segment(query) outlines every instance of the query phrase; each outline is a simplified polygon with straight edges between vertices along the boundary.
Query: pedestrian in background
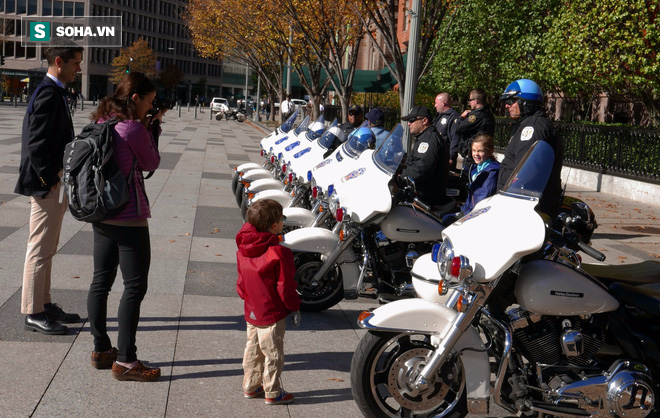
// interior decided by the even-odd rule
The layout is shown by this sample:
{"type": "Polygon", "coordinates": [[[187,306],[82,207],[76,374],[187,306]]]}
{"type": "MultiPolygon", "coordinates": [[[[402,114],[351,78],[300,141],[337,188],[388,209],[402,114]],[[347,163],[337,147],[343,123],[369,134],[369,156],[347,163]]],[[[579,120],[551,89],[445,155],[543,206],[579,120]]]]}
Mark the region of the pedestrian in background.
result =
{"type": "Polygon", "coordinates": [[[474,162],[471,155],[471,143],[474,137],[480,133],[484,133],[494,137],[495,123],[495,119],[493,113],[490,108],[486,103],[486,95],[484,90],[477,88],[470,92],[468,103],[471,108],[464,111],[458,121],[455,122],[455,133],[461,136],[459,151],[463,158],[463,172],[466,177],[469,174],[471,166],[474,162]]]}
{"type": "Polygon", "coordinates": [[[375,148],[378,149],[388,136],[391,133],[383,127],[384,123],[384,115],[383,111],[378,108],[373,108],[367,113],[366,118],[369,124],[369,126],[373,132],[375,136],[376,140],[375,148]]]}
{"type": "Polygon", "coordinates": [[[455,133],[455,122],[460,118],[460,114],[451,107],[451,97],[448,93],[444,92],[436,96],[434,104],[437,114],[432,123],[438,131],[441,137],[449,145],[449,163],[450,169],[455,171],[458,155],[458,149],[460,144],[461,136],[455,133]]]}
{"type": "Polygon", "coordinates": [[[52,262],[57,250],[63,218],[67,208],[67,201],[61,181],[65,145],[74,139],[74,129],[67,103],[69,93],[65,84],[74,81],[81,68],[83,48],[59,38],[43,50],[49,66],[46,75],[31,96],[23,122],[21,157],[18,180],[14,192],[30,197],[30,209],[29,232],[23,278],[21,312],[26,315],[24,322],[25,329],[49,335],[66,334],[69,329],[60,323],[77,322],[81,317],[77,314],[64,312],[58,304],[52,303],[50,291],[52,262]]]}
{"type": "Polygon", "coordinates": [[[290,100],[290,96],[291,95],[287,94],[285,100],[280,104],[281,120],[283,122],[288,119],[295,110],[295,104],[290,100]]]}
{"type": "Polygon", "coordinates": [[[147,291],[151,256],[148,220],[151,216],[149,202],[144,185],[143,171],[155,171],[160,163],[159,151],[150,130],[153,121],[162,117],[160,112],[153,116],[149,115],[156,92],[156,86],[144,73],[132,72],[123,78],[112,95],[103,99],[91,117],[98,123],[114,118],[120,120],[114,127],[113,137],[115,154],[119,167],[126,178],[134,178],[129,184],[130,196],[128,204],[116,217],[93,224],[94,242],[93,256],[94,262],[94,273],[88,296],[88,310],[91,334],[94,338],[94,349],[91,356],[91,365],[98,369],[112,368],[112,374],[115,379],[145,382],[158,380],[161,370],[147,366],[137,359],[136,333],[140,317],[141,303],[147,291]],[[113,348],[107,332],[107,299],[116,277],[118,266],[121,270],[124,288],[117,315],[118,331],[117,348],[113,348]]]}
{"type": "Polygon", "coordinates": [[[269,199],[261,199],[252,204],[247,211],[247,221],[236,236],[238,281],[236,289],[238,294],[244,301],[244,314],[247,325],[247,343],[244,351],[243,366],[244,372],[243,389],[245,398],[253,398],[265,394],[265,404],[287,404],[294,401],[294,396],[282,389],[280,379],[284,364],[284,338],[286,327],[286,317],[291,313],[294,328],[300,325],[300,300],[297,290],[297,283],[294,279],[295,269],[292,250],[279,245],[278,235],[282,233],[284,219],[282,206],[276,201],[269,199]]]}

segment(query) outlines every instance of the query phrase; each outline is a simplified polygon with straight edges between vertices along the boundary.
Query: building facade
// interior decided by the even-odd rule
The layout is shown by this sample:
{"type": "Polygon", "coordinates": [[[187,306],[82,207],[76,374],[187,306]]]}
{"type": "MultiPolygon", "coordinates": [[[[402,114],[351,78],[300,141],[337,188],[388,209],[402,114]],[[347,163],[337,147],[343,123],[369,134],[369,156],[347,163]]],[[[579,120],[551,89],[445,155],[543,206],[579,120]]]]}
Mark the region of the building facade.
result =
{"type": "MultiPolygon", "coordinates": [[[[232,72],[237,71],[233,65],[223,71],[222,62],[201,58],[196,54],[183,19],[187,1],[170,0],[0,0],[0,52],[5,58],[5,65],[0,68],[0,74],[5,80],[5,96],[29,92],[44,75],[47,67],[40,45],[23,47],[21,43],[21,16],[67,17],[88,16],[122,16],[122,47],[128,46],[140,38],[145,39],[158,58],[156,70],[163,70],[169,66],[176,66],[183,74],[183,79],[175,90],[167,94],[185,104],[191,97],[194,88],[200,96],[211,98],[226,93],[243,93],[245,88],[245,66],[236,75],[232,72]]],[[[85,50],[81,73],[72,87],[89,99],[100,98],[112,92],[113,86],[108,77],[113,59],[120,54],[120,48],[89,47],[85,50]]],[[[248,77],[249,88],[252,88],[252,77],[248,77]]]]}

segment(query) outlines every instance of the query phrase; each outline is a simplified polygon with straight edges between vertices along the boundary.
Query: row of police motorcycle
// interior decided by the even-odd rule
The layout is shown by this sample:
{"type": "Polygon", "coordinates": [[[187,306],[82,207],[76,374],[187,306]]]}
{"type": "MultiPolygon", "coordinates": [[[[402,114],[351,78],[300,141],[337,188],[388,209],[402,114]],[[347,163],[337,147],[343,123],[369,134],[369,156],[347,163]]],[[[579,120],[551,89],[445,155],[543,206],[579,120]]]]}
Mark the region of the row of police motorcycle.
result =
{"type": "Polygon", "coordinates": [[[588,245],[596,225],[592,210],[582,201],[565,197],[560,216],[552,220],[534,210],[551,173],[554,150],[542,140],[534,144],[514,172],[503,191],[478,203],[473,211],[446,228],[436,212],[415,198],[413,181],[396,177],[404,158],[401,126],[397,126],[378,150],[369,149],[371,134],[362,126],[345,139],[334,121],[327,130],[322,119],[310,124],[306,119],[294,130],[295,115],[260,142],[265,163],[237,166],[232,186],[243,209],[259,198],[277,199],[283,206],[288,230],[281,244],[293,249],[303,310],[318,311],[331,307],[343,298],[378,297],[386,304],[360,315],[358,325],[367,330],[355,352],[351,366],[352,392],[361,412],[367,417],[454,417],[491,414],[491,401],[512,415],[547,417],[658,417],[655,397],[660,391],[660,263],[653,261],[617,266],[582,263],[581,251],[602,262],[606,256],[588,245]]]}

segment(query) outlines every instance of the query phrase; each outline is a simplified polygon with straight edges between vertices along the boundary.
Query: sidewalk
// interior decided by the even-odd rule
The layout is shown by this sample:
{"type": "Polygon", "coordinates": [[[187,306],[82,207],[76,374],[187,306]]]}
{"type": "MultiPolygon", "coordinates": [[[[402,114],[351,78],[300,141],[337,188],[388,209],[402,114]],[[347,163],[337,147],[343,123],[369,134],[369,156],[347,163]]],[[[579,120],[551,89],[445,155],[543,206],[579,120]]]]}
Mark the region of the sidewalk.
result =
{"type": "MultiPolygon", "coordinates": [[[[66,216],[53,269],[53,299],[68,311],[80,313],[84,320],[71,326],[68,336],[50,336],[24,331],[20,312],[21,282],[28,228],[29,198],[13,194],[20,157],[21,125],[25,108],[0,107],[0,345],[2,378],[0,382],[0,416],[71,417],[139,416],[150,417],[229,416],[307,417],[360,416],[351,394],[349,373],[352,354],[363,333],[355,324],[360,311],[376,305],[368,299],[346,302],[322,313],[303,313],[301,329],[288,329],[285,345],[286,357],[283,386],[296,395],[296,402],[287,406],[266,406],[262,399],[244,399],[241,392],[242,370],[241,363],[245,336],[242,303],[235,293],[235,235],[242,223],[230,188],[231,168],[245,161],[259,162],[258,145],[268,128],[248,122],[209,120],[206,112],[193,119],[193,113],[183,109],[180,118],[174,110],[167,113],[160,143],[162,166],[146,184],[153,208],[150,222],[152,255],[149,289],[142,306],[142,318],[137,336],[138,357],[162,368],[162,378],[156,383],[117,382],[107,370],[94,370],[89,363],[92,340],[86,320],[86,297],[92,270],[92,227],[66,216]]],[[[594,208],[600,226],[594,236],[594,246],[607,254],[609,264],[630,263],[657,257],[660,207],[640,205],[605,195],[578,190],[569,186],[569,193],[581,197],[594,208]]],[[[110,337],[116,342],[116,309],[121,293],[121,277],[110,295],[110,337]]],[[[89,108],[75,114],[77,131],[88,122],[89,108]]]]}

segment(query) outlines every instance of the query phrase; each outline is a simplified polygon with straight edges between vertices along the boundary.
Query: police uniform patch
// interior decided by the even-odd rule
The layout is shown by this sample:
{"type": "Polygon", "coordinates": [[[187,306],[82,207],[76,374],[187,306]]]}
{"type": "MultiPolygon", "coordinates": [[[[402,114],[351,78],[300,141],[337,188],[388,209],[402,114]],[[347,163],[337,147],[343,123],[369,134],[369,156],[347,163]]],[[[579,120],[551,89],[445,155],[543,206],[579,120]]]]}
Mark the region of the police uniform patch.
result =
{"type": "Polygon", "coordinates": [[[423,142],[419,144],[418,149],[417,148],[418,153],[422,154],[428,151],[429,145],[427,142],[423,142]]]}
{"type": "Polygon", "coordinates": [[[529,126],[524,128],[521,133],[521,138],[520,136],[521,141],[526,141],[532,138],[532,137],[534,133],[534,127],[529,126]]]}
{"type": "Polygon", "coordinates": [[[467,120],[469,121],[467,122],[474,123],[476,121],[477,117],[474,115],[469,115],[467,120]]]}
{"type": "Polygon", "coordinates": [[[446,125],[447,123],[447,119],[443,117],[440,122],[442,125],[446,125]]]}

